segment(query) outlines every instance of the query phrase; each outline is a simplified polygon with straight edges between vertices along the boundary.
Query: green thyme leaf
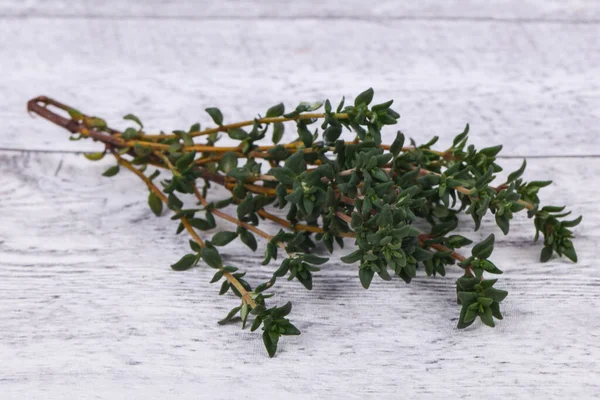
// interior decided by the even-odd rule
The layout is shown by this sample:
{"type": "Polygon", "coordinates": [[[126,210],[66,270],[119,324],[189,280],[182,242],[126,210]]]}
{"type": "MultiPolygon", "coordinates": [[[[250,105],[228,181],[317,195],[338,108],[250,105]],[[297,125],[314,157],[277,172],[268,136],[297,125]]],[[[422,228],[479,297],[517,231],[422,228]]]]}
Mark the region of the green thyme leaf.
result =
{"type": "Polygon", "coordinates": [[[119,166],[113,166],[109,168],[102,174],[102,175],[106,177],[111,177],[115,175],[119,172],[120,169],[119,166]]]}
{"type": "Polygon", "coordinates": [[[223,116],[221,112],[218,108],[208,108],[204,110],[210,115],[210,116],[214,122],[216,124],[220,126],[223,125],[223,116]]]}
{"type": "Polygon", "coordinates": [[[123,117],[124,120],[130,120],[134,122],[139,125],[140,128],[143,128],[143,125],[140,119],[136,116],[132,114],[128,114],[123,117]]]}
{"type": "Polygon", "coordinates": [[[160,216],[162,212],[163,207],[163,203],[162,201],[154,192],[150,191],[149,193],[148,202],[149,206],[152,211],[156,216],[160,216]]]}
{"type": "Polygon", "coordinates": [[[183,271],[188,269],[195,265],[197,261],[196,255],[192,254],[186,254],[186,255],[182,257],[179,261],[174,264],[171,265],[171,268],[176,271],[183,271]]]}

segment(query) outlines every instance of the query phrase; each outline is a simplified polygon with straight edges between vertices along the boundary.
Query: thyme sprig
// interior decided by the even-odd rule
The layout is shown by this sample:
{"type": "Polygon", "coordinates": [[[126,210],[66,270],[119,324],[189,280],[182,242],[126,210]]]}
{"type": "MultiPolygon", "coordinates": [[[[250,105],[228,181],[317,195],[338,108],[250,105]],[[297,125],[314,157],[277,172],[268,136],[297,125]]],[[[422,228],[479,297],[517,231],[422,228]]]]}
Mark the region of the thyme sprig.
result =
{"type": "Polygon", "coordinates": [[[375,93],[370,88],[357,96],[353,104],[346,104],[344,99],[334,108],[330,101],[300,104],[287,113],[284,104],[277,104],[252,120],[228,123],[218,108],[205,109],[216,126],[202,130],[199,124],[167,134],[147,134],[140,119],[131,113],[124,117],[132,126],[123,131],[110,128],[102,118],[88,115],[44,96],[33,99],[27,104],[29,110],[70,131],[72,140],[91,139],[104,143],[104,151],[84,155],[91,160],[98,160],[111,153],[117,162],[102,174],[107,177],[115,176],[123,166],[138,176],[148,187],[148,205],[154,214],[162,216],[166,207],[172,212],[171,219],[179,222],[175,234],[188,231],[190,251],[170,266],[175,271],[185,271],[201,263],[215,270],[211,283],[221,282],[219,294],[231,292],[241,301],[220,323],[241,320],[244,329],[252,315],[251,332],[261,328],[263,341],[269,355],[274,356],[281,336],[301,334],[288,318],[292,303],[267,308],[267,303],[278,278],[296,280],[307,289],[312,289],[315,275],[329,259],[312,253],[319,242],[332,254],[336,247],[344,248],[344,238],[354,241],[356,250],[341,258],[344,263],[357,264],[359,281],[367,289],[376,275],[385,281],[397,276],[409,284],[421,267],[427,276],[445,275],[447,265],[455,265],[465,272],[456,282],[457,299],[461,307],[457,328],[466,328],[478,318],[492,328],[501,317],[500,304],[508,293],[494,287],[497,281],[487,277],[503,273],[490,259],[495,239],[493,234],[471,248],[470,256],[461,255],[457,250],[473,243],[467,237],[451,233],[457,228],[461,211],[472,217],[475,230],[479,229],[486,214],[491,213],[502,232],[508,235],[514,215],[524,210],[533,221],[536,241],[541,233],[544,243],[540,258],[543,263],[556,254],[577,261],[571,228],[579,224],[582,217],[568,220],[564,207],[541,206],[537,193],[551,181],[523,181],[526,161],[499,186],[491,186],[501,168],[496,159],[503,146],[493,146],[478,150],[468,143],[469,125],[455,137],[451,147],[443,151],[433,149],[437,136],[421,146],[411,139],[407,146],[404,134],[399,130],[393,143],[382,144],[382,129],[397,122],[401,116],[391,108],[393,101],[371,105],[375,93]],[[278,262],[269,280],[252,287],[238,268],[224,263],[218,249],[238,240],[254,252],[259,246],[257,236],[264,242],[264,266],[278,262]],[[235,229],[218,232],[209,239],[202,239],[197,231],[208,231],[216,227],[216,217],[233,225],[235,229]],[[271,235],[259,227],[262,220],[270,220],[283,228],[271,235]],[[211,187],[221,185],[230,194],[224,198],[212,199],[211,187]],[[281,144],[286,127],[295,126],[295,140],[281,144]],[[192,208],[184,206],[181,194],[192,194],[198,202],[192,208]],[[215,146],[224,135],[240,143],[236,146],[215,146]],[[426,221],[429,226],[425,232],[415,229],[418,220],[426,221]],[[275,214],[274,209],[287,210],[285,219],[275,214]],[[273,145],[259,145],[269,135],[273,145]],[[51,111],[50,107],[62,110],[64,115],[51,111]],[[224,210],[235,207],[235,216],[224,210]],[[344,130],[352,135],[342,140],[344,130]],[[150,166],[158,168],[148,174],[150,166]]]}

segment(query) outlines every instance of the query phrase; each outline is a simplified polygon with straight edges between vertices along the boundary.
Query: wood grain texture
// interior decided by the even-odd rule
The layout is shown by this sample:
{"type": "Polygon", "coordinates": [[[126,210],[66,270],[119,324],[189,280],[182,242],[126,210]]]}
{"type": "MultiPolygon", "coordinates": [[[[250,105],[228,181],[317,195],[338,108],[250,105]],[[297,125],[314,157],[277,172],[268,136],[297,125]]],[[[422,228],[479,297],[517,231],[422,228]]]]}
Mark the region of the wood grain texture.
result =
{"type": "MultiPolygon", "coordinates": [[[[544,265],[537,262],[540,246],[531,243],[533,228],[524,216],[517,218],[507,238],[486,224],[481,232],[467,234],[478,240],[493,231],[499,234],[493,260],[506,271],[498,284],[511,292],[505,303],[505,320],[492,330],[478,324],[462,332],[454,329],[458,312],[454,299],[455,270],[445,278],[419,278],[409,285],[376,280],[368,292],[360,288],[355,268],[332,260],[315,278],[315,290],[308,292],[296,282],[279,282],[274,302],[294,301],[293,319],[303,332],[300,337],[284,338],[277,358],[268,360],[259,337],[234,326],[219,327],[216,323],[237,302],[231,297],[217,297],[217,286],[208,284],[212,273],[204,266],[184,273],[171,272],[168,265],[187,250],[187,237],[173,235],[175,227],[168,217],[154,218],[145,203],[146,190],[141,182],[125,171],[110,180],[99,175],[110,164],[109,160],[91,163],[79,155],[2,151],[0,155],[0,303],[0,392],[3,398],[192,398],[227,399],[262,391],[272,398],[342,398],[346,399],[437,398],[591,398],[600,394],[600,277],[595,259],[600,231],[596,214],[598,190],[593,184],[600,173],[598,158],[530,159],[527,177],[554,179],[556,184],[542,192],[542,199],[568,206],[586,219],[576,229],[579,264],[555,259],[544,265]]],[[[277,265],[258,266],[260,256],[230,245],[224,253],[228,261],[251,273],[251,283],[267,277],[277,265]]],[[[503,160],[507,172],[518,167],[519,160],[503,160]]],[[[464,220],[464,233],[472,229],[472,222],[464,220]]]]}
{"type": "Polygon", "coordinates": [[[3,0],[0,4],[0,15],[18,17],[77,17],[100,18],[220,18],[227,17],[250,18],[364,18],[437,19],[496,19],[510,21],[559,21],[580,22],[600,20],[600,4],[594,0],[521,0],[504,0],[491,2],[483,0],[451,0],[445,1],[433,0],[403,1],[385,0],[374,3],[357,0],[347,0],[342,3],[334,0],[311,1],[243,0],[198,1],[188,0],[151,0],[139,1],[104,0],[56,1],[34,0],[23,1],[17,0],[3,0]]]}
{"type": "MultiPolygon", "coordinates": [[[[0,82],[3,99],[0,110],[4,133],[0,137],[0,148],[59,150],[93,150],[96,146],[64,140],[50,124],[29,118],[23,109],[28,98],[44,94],[91,113],[96,113],[121,128],[127,126],[120,118],[131,111],[141,116],[149,130],[185,129],[200,119],[205,127],[210,119],[203,109],[210,106],[221,107],[228,122],[252,117],[282,100],[291,108],[301,101],[354,96],[371,85],[376,89],[376,102],[396,98],[395,108],[403,115],[398,127],[421,143],[438,134],[442,148],[470,121],[474,143],[480,147],[504,142],[507,155],[571,155],[600,154],[600,135],[590,134],[600,122],[600,25],[580,25],[508,24],[493,22],[356,21],[330,24],[315,20],[283,21],[245,21],[237,20],[201,21],[126,21],[34,19],[2,21],[0,35],[6,45],[0,58],[0,70],[10,72],[0,82]]],[[[396,128],[389,128],[386,134],[393,136],[396,128]]]]}
{"type": "MultiPolygon", "coordinates": [[[[523,398],[600,398],[600,276],[596,260],[600,230],[597,208],[600,161],[600,2],[593,0],[498,0],[347,1],[291,2],[244,0],[232,1],[0,0],[0,339],[0,399],[116,398],[238,399],[265,393],[272,399],[523,398]],[[504,143],[504,157],[530,156],[527,179],[553,179],[556,184],[542,192],[542,200],[566,205],[585,220],[576,229],[579,264],[557,259],[539,264],[539,244],[532,244],[533,226],[523,215],[515,220],[506,238],[488,222],[479,233],[471,233],[472,223],[465,218],[461,232],[476,240],[497,232],[494,260],[505,272],[497,284],[511,293],[505,301],[505,319],[493,330],[477,324],[462,332],[455,329],[459,310],[454,299],[455,269],[445,278],[418,278],[411,283],[375,281],[367,292],[360,287],[355,266],[342,265],[335,256],[315,278],[315,288],[309,293],[296,282],[279,281],[273,304],[294,301],[293,319],[303,335],[282,340],[277,358],[268,360],[259,335],[215,323],[238,303],[232,296],[217,297],[218,286],[208,284],[212,272],[202,267],[179,274],[168,267],[188,250],[186,236],[174,236],[175,225],[167,216],[155,218],[146,205],[147,188],[126,170],[110,180],[99,175],[111,164],[107,159],[93,164],[74,151],[96,151],[99,145],[88,141],[70,142],[57,127],[25,115],[25,102],[42,93],[101,116],[119,128],[127,127],[120,118],[131,111],[139,115],[150,130],[184,129],[197,121],[210,125],[203,108],[219,105],[228,121],[251,117],[282,100],[290,107],[301,101],[355,95],[370,85],[376,89],[376,101],[394,98],[402,119],[397,127],[420,142],[439,134],[442,149],[470,121],[473,141],[478,147],[504,143]]],[[[277,265],[259,266],[262,256],[231,244],[224,253],[229,262],[249,272],[252,284],[267,279],[277,265]]],[[[519,167],[519,159],[501,159],[507,173],[519,167]]],[[[396,130],[388,129],[383,136],[391,138],[396,130]]]]}

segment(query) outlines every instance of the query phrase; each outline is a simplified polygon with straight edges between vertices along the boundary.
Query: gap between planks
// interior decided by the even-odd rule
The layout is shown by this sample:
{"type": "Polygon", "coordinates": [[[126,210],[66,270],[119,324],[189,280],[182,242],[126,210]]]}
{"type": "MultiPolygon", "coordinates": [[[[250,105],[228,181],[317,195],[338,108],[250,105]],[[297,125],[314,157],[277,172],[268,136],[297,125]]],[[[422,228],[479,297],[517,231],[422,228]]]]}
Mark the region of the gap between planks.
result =
{"type": "Polygon", "coordinates": [[[288,20],[301,21],[345,21],[382,22],[390,21],[421,22],[470,22],[519,24],[542,24],[565,25],[595,25],[600,24],[600,19],[565,20],[553,18],[549,19],[539,18],[516,18],[494,17],[483,17],[441,16],[437,17],[431,16],[338,16],[329,15],[316,16],[246,16],[226,15],[204,16],[183,15],[175,16],[139,15],[114,15],[94,14],[74,15],[76,14],[58,15],[49,14],[23,15],[0,15],[0,20],[31,20],[35,19],[74,20],[105,20],[118,21],[139,20],[208,21],[234,21],[238,20],[251,21],[284,21],[288,20]]]}

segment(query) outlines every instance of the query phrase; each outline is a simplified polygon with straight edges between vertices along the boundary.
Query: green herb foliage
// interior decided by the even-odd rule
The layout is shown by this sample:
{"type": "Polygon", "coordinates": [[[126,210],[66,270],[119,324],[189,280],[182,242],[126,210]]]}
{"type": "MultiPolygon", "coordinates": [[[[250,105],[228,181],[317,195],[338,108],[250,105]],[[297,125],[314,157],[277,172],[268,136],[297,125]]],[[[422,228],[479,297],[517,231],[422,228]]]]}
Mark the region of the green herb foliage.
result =
{"type": "Polygon", "coordinates": [[[374,279],[391,280],[397,277],[407,283],[422,276],[445,276],[447,267],[454,265],[464,271],[456,282],[457,300],[461,307],[457,328],[466,328],[478,320],[492,328],[502,317],[500,305],[507,295],[506,291],[496,288],[497,279],[488,278],[503,273],[491,260],[495,239],[493,234],[470,248],[470,255],[464,256],[457,251],[462,247],[473,245],[470,239],[453,233],[457,228],[461,211],[471,217],[475,231],[479,229],[487,214],[491,214],[501,233],[508,234],[515,215],[522,211],[534,222],[536,240],[543,235],[541,262],[547,261],[556,254],[577,262],[572,229],[581,222],[581,217],[570,219],[562,206],[541,206],[538,191],[552,182],[545,181],[524,181],[526,162],[499,185],[492,184],[501,168],[497,159],[502,145],[478,149],[468,143],[469,125],[455,137],[451,147],[443,151],[433,149],[437,136],[421,146],[408,139],[399,130],[391,143],[382,143],[382,130],[397,123],[400,116],[392,107],[392,100],[374,104],[374,91],[370,88],[356,96],[354,102],[303,102],[290,110],[278,103],[250,122],[228,124],[219,108],[205,108],[216,127],[200,131],[200,124],[171,134],[149,135],[142,131],[144,126],[138,117],[128,114],[125,118],[137,126],[120,133],[107,127],[102,119],[87,116],[72,108],[65,109],[81,129],[75,139],[89,137],[89,131],[112,134],[93,138],[105,142],[106,152],[86,155],[90,160],[98,160],[107,152],[112,152],[119,162],[104,172],[105,177],[115,176],[125,165],[145,180],[150,189],[148,203],[152,214],[165,215],[163,205],[171,210],[171,218],[179,223],[175,233],[213,230],[219,218],[228,225],[209,238],[190,240],[190,250],[170,267],[181,272],[197,266],[215,269],[211,283],[220,283],[219,294],[232,293],[241,300],[220,323],[240,322],[252,331],[261,328],[263,341],[269,357],[275,354],[281,336],[301,334],[299,329],[288,320],[292,303],[268,308],[266,304],[278,279],[285,278],[297,282],[308,290],[319,284],[318,271],[327,265],[328,258],[317,255],[320,243],[330,253],[352,241],[354,250],[340,259],[355,268],[361,285],[367,290],[374,279]],[[219,249],[239,240],[252,251],[264,251],[263,268],[271,268],[270,279],[252,286],[237,268],[229,265],[219,249]],[[258,227],[266,218],[281,224],[283,229],[271,236],[258,227]],[[157,171],[150,175],[144,174],[148,164],[167,169],[171,174],[159,181],[157,171]],[[219,148],[214,144],[224,135],[240,143],[236,148],[219,148]],[[183,200],[193,194],[199,203],[186,208],[183,200]],[[223,197],[224,190],[212,191],[215,186],[226,187],[228,195],[223,197]],[[214,199],[205,197],[213,192],[222,195],[214,199]],[[291,141],[281,144],[285,134],[291,141]],[[263,145],[269,137],[273,145],[263,145]]]}

